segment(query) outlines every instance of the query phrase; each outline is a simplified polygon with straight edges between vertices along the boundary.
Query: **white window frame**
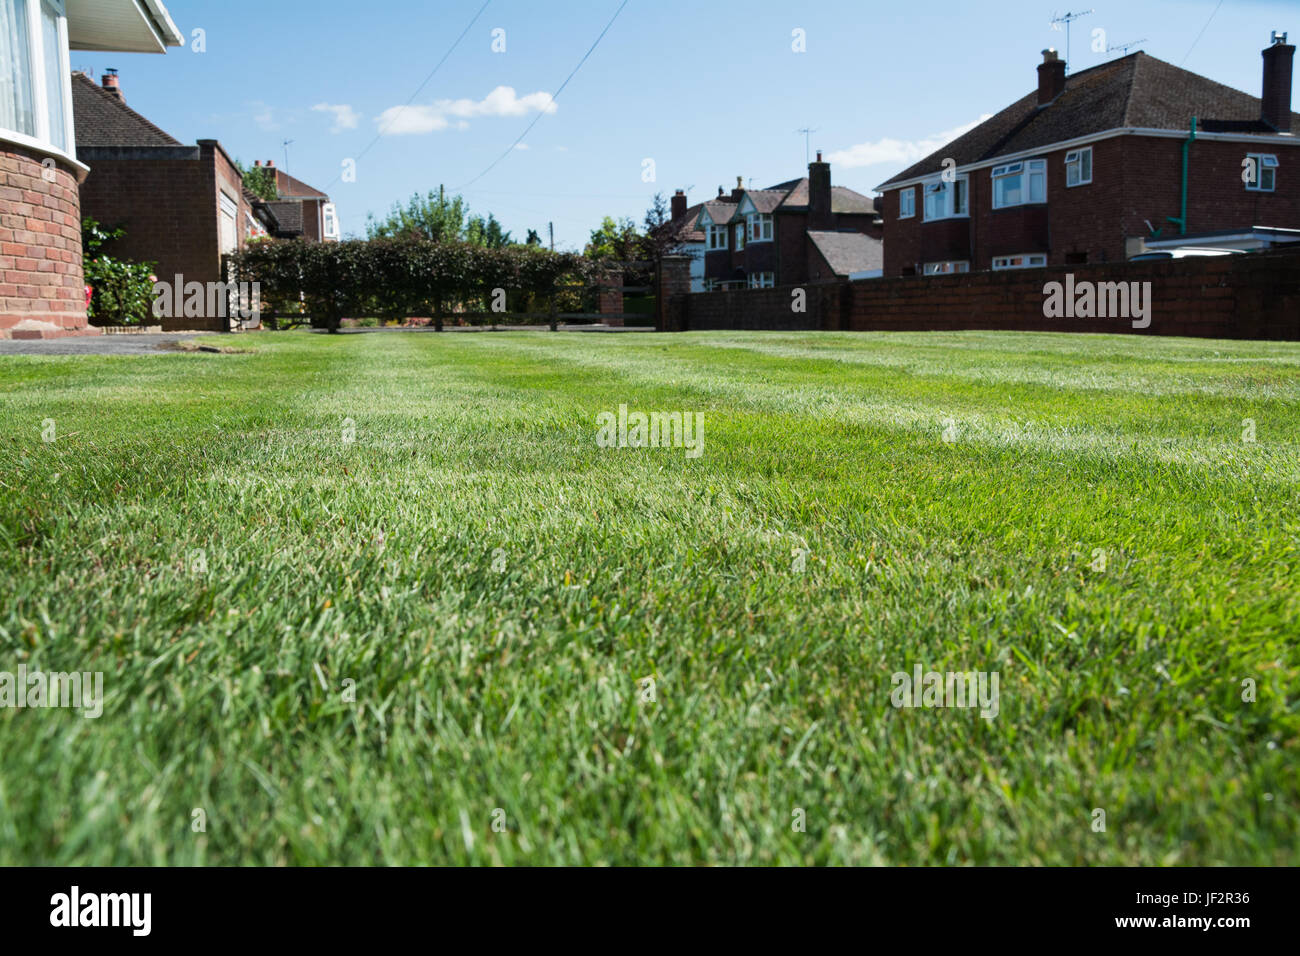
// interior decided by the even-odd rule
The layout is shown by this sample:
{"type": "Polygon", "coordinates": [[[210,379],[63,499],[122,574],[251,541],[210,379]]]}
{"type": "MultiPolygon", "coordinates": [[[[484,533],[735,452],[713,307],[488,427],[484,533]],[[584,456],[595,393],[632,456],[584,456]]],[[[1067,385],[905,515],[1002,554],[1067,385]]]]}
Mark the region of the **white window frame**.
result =
{"type": "Polygon", "coordinates": [[[775,288],[775,276],[773,272],[769,271],[749,273],[748,280],[748,288],[752,289],[767,288],[775,288]]]}
{"type": "Polygon", "coordinates": [[[1276,174],[1279,164],[1276,154],[1252,153],[1246,156],[1255,162],[1255,183],[1246,182],[1245,187],[1248,191],[1265,192],[1276,192],[1276,174]],[[1267,169],[1270,181],[1268,186],[1264,187],[1264,174],[1267,169]]]}
{"type": "Polygon", "coordinates": [[[923,221],[927,222],[955,218],[969,218],[969,177],[964,175],[949,183],[941,178],[924,184],[923,221]],[[931,216],[931,204],[929,200],[931,196],[941,196],[941,207],[931,216]],[[962,208],[958,210],[955,203],[959,192],[962,199],[962,208]]]}
{"type": "Polygon", "coordinates": [[[736,251],[744,250],[747,227],[746,222],[736,222],[730,227],[733,231],[734,235],[734,247],[736,251]]]}
{"type": "Polygon", "coordinates": [[[1092,147],[1085,147],[1070,151],[1065,155],[1066,187],[1071,188],[1091,184],[1093,180],[1093,162],[1092,147]],[[1086,157],[1087,177],[1083,176],[1085,161],[1086,157]],[[1071,174],[1073,170],[1077,178],[1071,182],[1071,174]]]}
{"type": "Polygon", "coordinates": [[[0,127],[0,138],[18,144],[71,159],[75,158],[75,143],[66,9],[64,0],[16,0],[15,5],[24,5],[27,21],[27,51],[31,74],[33,114],[35,128],[32,134],[0,127]],[[59,64],[56,73],[61,79],[60,88],[56,93],[62,100],[64,146],[55,143],[51,127],[50,92],[47,88],[47,75],[43,34],[43,6],[49,6],[57,18],[59,64]]]}
{"type": "Polygon", "coordinates": [[[990,174],[991,187],[991,201],[993,209],[1013,208],[1025,205],[1039,205],[1047,202],[1048,182],[1047,163],[1045,159],[1029,159],[993,167],[990,174]],[[998,181],[1015,177],[1021,180],[1020,191],[1022,199],[1018,202],[998,203],[998,181]],[[1041,174],[1043,182],[1042,199],[1032,199],[1031,190],[1032,179],[1035,174],[1041,174]]]}
{"type": "Polygon", "coordinates": [[[724,225],[710,224],[707,229],[706,251],[725,251],[729,248],[728,241],[728,226],[724,225]]]}
{"type": "Polygon", "coordinates": [[[774,233],[773,214],[754,213],[747,217],[749,240],[752,243],[772,241],[774,233]]]}
{"type": "Polygon", "coordinates": [[[915,187],[910,187],[900,190],[899,199],[899,219],[907,219],[914,218],[916,213],[916,196],[915,187]],[[904,204],[904,197],[910,200],[904,204]]]}
{"type": "Polygon", "coordinates": [[[338,240],[340,238],[338,218],[334,203],[325,203],[322,208],[322,238],[338,240]]]}
{"type": "Polygon", "coordinates": [[[1043,253],[1026,253],[995,257],[992,261],[992,269],[997,271],[1046,267],[1047,263],[1047,256],[1043,253]]]}
{"type": "Polygon", "coordinates": [[[958,274],[970,272],[970,262],[963,260],[950,260],[926,263],[922,266],[922,274],[926,276],[958,274]]]}

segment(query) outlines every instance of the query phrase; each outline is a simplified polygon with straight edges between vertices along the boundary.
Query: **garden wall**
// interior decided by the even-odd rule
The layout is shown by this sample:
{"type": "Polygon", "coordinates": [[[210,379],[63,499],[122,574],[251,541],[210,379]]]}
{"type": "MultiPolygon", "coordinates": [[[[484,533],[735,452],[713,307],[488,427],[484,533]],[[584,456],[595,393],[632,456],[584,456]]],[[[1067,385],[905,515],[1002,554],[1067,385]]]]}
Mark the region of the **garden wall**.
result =
{"type": "Polygon", "coordinates": [[[1176,260],[1095,264],[933,277],[885,278],[772,289],[673,295],[664,307],[664,331],[728,329],[787,330],[807,329],[868,331],[995,330],[1097,332],[1249,339],[1300,340],[1300,251],[1280,251],[1176,260]],[[1150,282],[1150,326],[1137,330],[1128,318],[1045,318],[1045,283],[1065,283],[1068,272],[1076,283],[1150,282]],[[806,313],[795,312],[791,306],[799,289],[806,295],[806,313]]]}

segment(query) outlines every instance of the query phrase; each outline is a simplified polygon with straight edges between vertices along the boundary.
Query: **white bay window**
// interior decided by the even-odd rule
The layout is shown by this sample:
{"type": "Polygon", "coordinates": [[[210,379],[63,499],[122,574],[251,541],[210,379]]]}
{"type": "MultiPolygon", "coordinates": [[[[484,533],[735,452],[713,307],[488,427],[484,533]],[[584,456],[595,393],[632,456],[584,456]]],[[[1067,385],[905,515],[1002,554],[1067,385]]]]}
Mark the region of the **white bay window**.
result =
{"type": "Polygon", "coordinates": [[[962,176],[951,182],[941,180],[924,185],[924,221],[968,216],[968,177],[962,176]]]}
{"type": "Polygon", "coordinates": [[[73,152],[71,89],[66,13],[63,0],[0,0],[0,138],[39,148],[52,148],[70,157],[73,152]]]}
{"type": "Polygon", "coordinates": [[[748,217],[749,227],[749,238],[751,242],[771,241],[773,237],[773,218],[772,214],[755,213],[748,217]]]}
{"type": "Polygon", "coordinates": [[[992,171],[993,195],[993,208],[997,209],[1046,202],[1046,161],[1040,159],[1013,163],[995,167],[992,171]]]}

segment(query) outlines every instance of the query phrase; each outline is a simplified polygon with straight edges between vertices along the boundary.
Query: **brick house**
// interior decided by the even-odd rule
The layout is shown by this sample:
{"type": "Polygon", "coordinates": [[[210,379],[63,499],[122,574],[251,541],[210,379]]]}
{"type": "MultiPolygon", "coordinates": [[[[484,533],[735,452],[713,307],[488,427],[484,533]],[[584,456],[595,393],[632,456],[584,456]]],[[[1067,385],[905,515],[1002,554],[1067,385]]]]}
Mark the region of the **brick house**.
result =
{"type": "Polygon", "coordinates": [[[341,235],[335,206],[328,195],[304,183],[275,166],[272,160],[264,164],[258,160],[254,166],[270,169],[274,173],[278,199],[266,203],[278,222],[271,234],[277,238],[301,238],[309,242],[338,241],[341,235]]]}
{"type": "MultiPolygon", "coordinates": [[[[154,262],[159,280],[207,283],[222,281],[221,256],[242,249],[250,236],[274,230],[277,220],[243,187],[243,176],[218,141],[205,139],[192,146],[180,142],[127,105],[118,76],[111,70],[99,85],[82,73],[72,75],[77,157],[91,169],[81,187],[82,214],[110,227],[124,227],[126,235],[113,243],[112,253],[132,260],[154,262]]],[[[225,319],[206,315],[160,319],[164,329],[197,328],[226,331],[225,319]]]]}
{"type": "Polygon", "coordinates": [[[706,236],[698,221],[704,208],[703,203],[688,206],[685,191],[677,189],[670,203],[670,220],[667,227],[671,231],[673,244],[672,250],[675,254],[685,256],[690,260],[689,279],[691,292],[701,292],[705,290],[704,268],[706,236]]]}
{"type": "Polygon", "coordinates": [[[93,4],[68,0],[0,0],[0,338],[36,338],[91,333],[86,314],[80,226],[81,206],[79,187],[91,170],[77,157],[69,49],[154,53],[182,45],[182,38],[161,0],[98,0],[93,4]]]}
{"type": "Polygon", "coordinates": [[[1263,91],[1258,99],[1140,52],[1068,76],[1055,50],[1044,51],[1036,90],[877,188],[884,194],[884,274],[891,277],[1127,260],[1136,254],[1172,246],[1259,248],[1300,239],[1300,118],[1290,110],[1293,48],[1277,35],[1263,54],[1263,91]],[[1244,181],[1247,170],[1257,170],[1251,182],[1244,181]]]}
{"type": "Polygon", "coordinates": [[[874,200],[847,188],[832,186],[830,168],[819,156],[809,166],[809,176],[764,189],[748,189],[738,177],[736,188],[726,195],[720,187],[716,198],[699,205],[693,228],[703,242],[702,291],[744,287],[758,288],[879,275],[883,265],[881,220],[874,200]]]}

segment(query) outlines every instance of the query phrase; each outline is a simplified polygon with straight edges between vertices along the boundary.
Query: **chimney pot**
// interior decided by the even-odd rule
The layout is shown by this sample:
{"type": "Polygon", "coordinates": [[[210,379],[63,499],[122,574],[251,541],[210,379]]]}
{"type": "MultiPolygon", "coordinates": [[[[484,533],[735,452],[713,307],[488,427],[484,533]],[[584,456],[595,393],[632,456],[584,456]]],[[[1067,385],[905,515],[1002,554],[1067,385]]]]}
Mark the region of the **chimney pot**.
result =
{"type": "Polygon", "coordinates": [[[1042,51],[1044,61],[1037,67],[1038,75],[1038,102],[1040,106],[1044,106],[1052,102],[1064,91],[1066,79],[1066,65],[1054,49],[1050,48],[1042,51]]]}
{"type": "Polygon", "coordinates": [[[683,189],[677,189],[674,194],[671,200],[671,216],[672,220],[677,220],[686,214],[687,206],[687,201],[685,193],[683,189]]]}
{"type": "Polygon", "coordinates": [[[118,100],[124,102],[124,97],[121,90],[117,69],[111,68],[106,70],[102,78],[101,84],[103,89],[114,96],[118,100]]]}
{"type": "Polygon", "coordinates": [[[1262,51],[1263,69],[1261,104],[1261,120],[1279,132],[1291,132],[1291,109],[1293,66],[1295,47],[1286,43],[1286,34],[1273,31],[1271,38],[1271,45],[1262,51]]]}

